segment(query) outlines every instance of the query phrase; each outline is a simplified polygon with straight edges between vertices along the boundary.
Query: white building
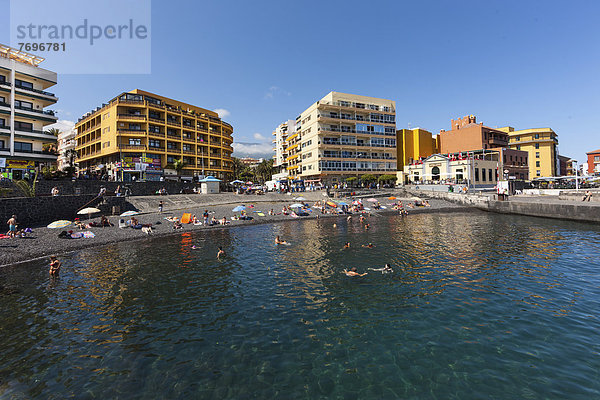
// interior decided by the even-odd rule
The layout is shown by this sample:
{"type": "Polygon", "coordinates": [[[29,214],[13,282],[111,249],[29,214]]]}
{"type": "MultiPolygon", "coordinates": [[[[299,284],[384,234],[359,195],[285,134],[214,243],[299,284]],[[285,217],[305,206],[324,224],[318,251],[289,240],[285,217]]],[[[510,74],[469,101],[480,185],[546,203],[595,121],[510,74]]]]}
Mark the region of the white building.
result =
{"type": "Polygon", "coordinates": [[[288,175],[287,170],[287,156],[288,158],[287,149],[288,145],[287,139],[296,134],[296,120],[289,120],[282,123],[272,132],[275,137],[272,141],[274,145],[273,149],[275,153],[273,166],[278,169],[277,179],[286,179],[288,175]]]}
{"type": "Polygon", "coordinates": [[[57,96],[44,90],[57,83],[57,73],[37,67],[45,59],[0,44],[0,166],[0,171],[4,177],[15,179],[21,179],[27,174],[31,174],[42,164],[48,164],[56,162],[57,156],[43,151],[43,145],[49,143],[56,143],[57,138],[44,132],[44,127],[56,122],[57,118],[52,111],[43,109],[57,102],[57,96]]]}
{"type": "Polygon", "coordinates": [[[76,140],[77,131],[74,127],[71,130],[62,132],[58,135],[58,152],[59,154],[57,160],[58,166],[58,170],[62,170],[61,171],[70,166],[68,158],[66,156],[66,150],[75,150],[77,141],[76,140]]]}

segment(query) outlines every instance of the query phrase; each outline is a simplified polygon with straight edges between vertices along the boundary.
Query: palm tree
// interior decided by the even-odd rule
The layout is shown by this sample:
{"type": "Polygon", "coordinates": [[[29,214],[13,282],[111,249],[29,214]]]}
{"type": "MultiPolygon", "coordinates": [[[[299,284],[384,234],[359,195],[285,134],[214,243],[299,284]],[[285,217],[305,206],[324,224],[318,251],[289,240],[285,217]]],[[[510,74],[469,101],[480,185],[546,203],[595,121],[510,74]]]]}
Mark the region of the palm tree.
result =
{"type": "Polygon", "coordinates": [[[247,168],[238,157],[232,157],[233,178],[236,179],[240,179],[242,174],[245,170],[247,168]]]}
{"type": "Polygon", "coordinates": [[[52,135],[57,137],[61,132],[60,129],[56,128],[51,128],[46,131],[46,134],[52,135]]]}
{"type": "Polygon", "coordinates": [[[263,160],[256,168],[256,175],[260,177],[261,178],[263,182],[270,180],[275,170],[274,166],[273,165],[273,159],[269,159],[271,160],[263,160]]]}
{"type": "Polygon", "coordinates": [[[175,170],[176,170],[178,175],[180,175],[182,170],[184,167],[183,159],[178,159],[174,161],[173,166],[175,170]]]}
{"type": "Polygon", "coordinates": [[[67,160],[69,165],[69,167],[73,168],[75,163],[75,159],[79,158],[78,157],[78,154],[76,150],[74,149],[68,149],[64,152],[64,156],[67,160]]]}

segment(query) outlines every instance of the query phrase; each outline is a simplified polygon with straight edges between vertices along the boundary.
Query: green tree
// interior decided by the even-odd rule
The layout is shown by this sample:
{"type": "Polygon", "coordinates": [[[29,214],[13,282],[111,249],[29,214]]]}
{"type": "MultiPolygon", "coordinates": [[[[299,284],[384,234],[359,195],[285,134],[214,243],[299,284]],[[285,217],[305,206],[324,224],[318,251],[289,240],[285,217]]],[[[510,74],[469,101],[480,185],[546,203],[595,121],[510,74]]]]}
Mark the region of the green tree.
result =
{"type": "Polygon", "coordinates": [[[174,161],[173,166],[176,171],[179,176],[184,167],[184,164],[183,159],[178,159],[174,161]]]}
{"type": "Polygon", "coordinates": [[[233,175],[234,180],[239,180],[242,178],[242,174],[247,168],[248,167],[244,165],[240,159],[236,157],[232,157],[232,161],[233,175]]]}
{"type": "Polygon", "coordinates": [[[75,161],[78,157],[78,154],[76,150],[74,149],[67,149],[64,153],[64,157],[66,158],[70,168],[75,166],[75,161]]]}
{"type": "Polygon", "coordinates": [[[275,169],[273,165],[273,159],[269,159],[271,160],[263,160],[256,168],[255,172],[256,176],[260,178],[263,182],[270,180],[272,176],[275,171],[275,169]]]}
{"type": "Polygon", "coordinates": [[[358,178],[354,176],[353,176],[345,179],[345,180],[351,188],[358,180],[358,178]]]}
{"type": "Polygon", "coordinates": [[[38,173],[36,172],[35,176],[32,183],[31,184],[28,182],[24,180],[19,180],[15,182],[15,184],[21,191],[25,197],[35,197],[36,191],[36,184],[38,176],[38,173]]]}
{"type": "Polygon", "coordinates": [[[365,174],[360,177],[361,182],[369,184],[367,183],[369,183],[377,181],[377,177],[375,175],[369,174],[365,174]]]}
{"type": "Polygon", "coordinates": [[[389,174],[385,174],[380,176],[379,176],[378,180],[379,182],[392,181],[396,181],[398,176],[389,174]]]}

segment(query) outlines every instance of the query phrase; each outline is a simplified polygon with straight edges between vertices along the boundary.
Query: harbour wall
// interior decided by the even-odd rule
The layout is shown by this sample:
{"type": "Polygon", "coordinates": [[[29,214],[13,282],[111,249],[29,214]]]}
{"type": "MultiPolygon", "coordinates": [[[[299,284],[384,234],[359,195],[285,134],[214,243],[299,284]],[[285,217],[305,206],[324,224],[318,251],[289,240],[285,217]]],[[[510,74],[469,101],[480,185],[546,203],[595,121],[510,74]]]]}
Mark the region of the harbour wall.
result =
{"type": "Polygon", "coordinates": [[[437,192],[409,191],[413,195],[442,199],[455,203],[477,208],[486,211],[508,214],[514,214],[559,219],[600,223],[600,208],[597,202],[582,202],[579,197],[577,202],[573,201],[555,200],[551,201],[542,197],[534,200],[527,200],[519,201],[519,199],[513,198],[508,201],[501,201],[496,194],[465,194],[437,192]]]}

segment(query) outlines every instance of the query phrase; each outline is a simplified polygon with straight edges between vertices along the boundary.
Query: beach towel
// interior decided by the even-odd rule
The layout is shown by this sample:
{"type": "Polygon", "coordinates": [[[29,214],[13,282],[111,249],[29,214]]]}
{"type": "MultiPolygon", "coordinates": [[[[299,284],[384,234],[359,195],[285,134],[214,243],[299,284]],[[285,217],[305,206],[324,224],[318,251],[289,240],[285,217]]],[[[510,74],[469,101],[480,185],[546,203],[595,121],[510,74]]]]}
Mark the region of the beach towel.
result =
{"type": "Polygon", "coordinates": [[[263,217],[265,216],[265,214],[261,212],[258,212],[257,215],[263,217]]]}
{"type": "Polygon", "coordinates": [[[0,239],[9,238],[11,237],[9,235],[1,234],[0,235],[0,239]]]}
{"type": "Polygon", "coordinates": [[[94,238],[95,236],[96,235],[92,232],[90,231],[86,231],[82,233],[82,237],[85,238],[94,238]]]}
{"type": "Polygon", "coordinates": [[[183,224],[189,224],[190,222],[191,217],[191,213],[185,213],[182,215],[181,222],[183,224]]]}

